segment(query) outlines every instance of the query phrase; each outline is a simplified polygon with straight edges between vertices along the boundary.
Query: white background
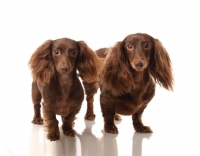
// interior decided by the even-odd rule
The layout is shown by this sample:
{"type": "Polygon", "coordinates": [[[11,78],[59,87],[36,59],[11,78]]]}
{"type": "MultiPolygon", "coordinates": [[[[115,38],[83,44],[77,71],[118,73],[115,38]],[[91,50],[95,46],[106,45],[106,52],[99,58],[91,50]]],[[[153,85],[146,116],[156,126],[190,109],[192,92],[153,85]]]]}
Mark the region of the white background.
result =
{"type": "MultiPolygon", "coordinates": [[[[81,0],[77,1],[43,0],[22,1],[8,0],[0,2],[0,126],[0,138],[1,152],[5,155],[31,155],[30,148],[27,144],[32,136],[28,135],[34,126],[31,122],[33,114],[31,96],[31,84],[32,78],[27,64],[31,56],[35,49],[48,39],[55,39],[63,37],[67,37],[76,40],[84,40],[94,50],[99,48],[113,46],[116,42],[124,39],[127,35],[139,32],[148,34],[160,40],[168,51],[172,61],[175,80],[174,92],[169,92],[157,86],[157,90],[156,95],[146,110],[143,117],[144,122],[151,126],[154,132],[151,138],[142,142],[142,155],[200,155],[200,151],[199,147],[200,141],[200,109],[199,105],[200,69],[199,55],[200,51],[200,4],[198,0],[168,0],[164,1],[160,0],[136,0],[128,1],[124,0],[118,1],[111,0],[107,1],[81,0]]],[[[122,134],[130,133],[132,139],[134,132],[128,117],[124,117],[123,121],[118,125],[122,128],[117,137],[117,152],[112,155],[135,155],[133,146],[133,142],[127,140],[127,150],[121,147],[124,143],[122,134]],[[128,132],[126,126],[130,127],[128,132]]],[[[101,116],[96,118],[94,128],[98,136],[103,128],[101,116]]],[[[96,114],[101,115],[98,101],[99,91],[95,98],[96,114]]],[[[85,105],[80,113],[80,119],[76,122],[84,123],[83,117],[85,110],[85,105]]]]}

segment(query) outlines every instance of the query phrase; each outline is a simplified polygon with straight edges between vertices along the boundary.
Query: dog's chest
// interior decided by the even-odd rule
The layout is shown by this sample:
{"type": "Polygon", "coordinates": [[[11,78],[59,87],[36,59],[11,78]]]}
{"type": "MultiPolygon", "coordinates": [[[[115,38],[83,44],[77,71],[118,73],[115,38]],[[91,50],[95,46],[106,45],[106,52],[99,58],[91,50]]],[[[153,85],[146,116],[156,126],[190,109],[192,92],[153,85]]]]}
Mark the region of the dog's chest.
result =
{"type": "Polygon", "coordinates": [[[75,83],[72,85],[62,85],[62,87],[58,86],[54,86],[54,90],[53,90],[51,95],[49,97],[50,101],[52,101],[51,104],[53,109],[55,113],[56,114],[65,116],[69,114],[70,112],[74,111],[74,109],[81,107],[81,104],[83,100],[84,96],[83,90],[81,85],[79,84],[81,83],[75,83]]]}
{"type": "Polygon", "coordinates": [[[53,110],[55,113],[56,114],[64,116],[68,115],[68,114],[74,110],[74,108],[79,107],[80,107],[80,106],[82,102],[81,97],[83,97],[76,94],[71,94],[73,95],[69,94],[72,92],[70,92],[66,94],[66,91],[65,94],[61,93],[57,94],[54,98],[53,102],[51,103],[53,110]],[[80,98],[78,98],[79,96],[80,98]]]}
{"type": "Polygon", "coordinates": [[[71,102],[66,100],[58,99],[57,99],[55,103],[53,105],[55,113],[60,115],[69,114],[69,111],[71,106],[71,102]]]}
{"type": "Polygon", "coordinates": [[[80,100],[72,99],[68,98],[66,99],[60,98],[58,98],[53,105],[54,110],[56,114],[65,116],[69,114],[71,112],[76,108],[82,107],[81,106],[82,101],[80,100]]]}

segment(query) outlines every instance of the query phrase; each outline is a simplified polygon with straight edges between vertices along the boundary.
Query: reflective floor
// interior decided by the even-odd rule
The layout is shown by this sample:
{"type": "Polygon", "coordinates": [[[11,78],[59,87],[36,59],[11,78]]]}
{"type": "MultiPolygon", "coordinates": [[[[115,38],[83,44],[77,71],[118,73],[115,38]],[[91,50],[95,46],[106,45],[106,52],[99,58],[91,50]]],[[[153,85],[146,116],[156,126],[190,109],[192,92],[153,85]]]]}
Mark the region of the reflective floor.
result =
{"type": "MultiPolygon", "coordinates": [[[[184,1],[162,1],[158,0],[146,1],[129,1],[125,0],[121,1],[91,1],[87,3],[84,1],[44,1],[36,0],[33,2],[22,0],[17,1],[11,0],[2,0],[0,3],[0,19],[1,23],[0,32],[0,123],[0,156],[200,156],[200,103],[199,99],[200,95],[200,82],[199,43],[200,29],[199,17],[200,13],[199,10],[200,6],[198,0],[184,1]],[[100,91],[95,95],[94,104],[94,109],[96,116],[95,121],[87,121],[83,119],[86,111],[86,101],[84,100],[82,107],[79,113],[76,117],[74,128],[77,132],[77,136],[73,138],[64,136],[60,128],[61,137],[60,141],[51,142],[46,139],[46,133],[43,126],[31,124],[33,116],[33,107],[31,97],[31,73],[27,65],[29,59],[34,50],[46,40],[67,37],[78,41],[83,39],[94,50],[99,48],[113,46],[117,41],[121,41],[129,34],[138,32],[147,33],[160,40],[170,55],[173,65],[174,78],[175,78],[174,92],[170,92],[157,85],[155,96],[143,113],[143,123],[148,126],[153,130],[153,134],[147,134],[135,133],[130,116],[122,116],[122,122],[116,122],[119,131],[118,135],[105,133],[103,130],[103,120],[99,103],[99,99],[100,91]]],[[[61,126],[60,116],[56,116],[59,121],[59,126],[61,126]]]]}
{"type": "MultiPolygon", "coordinates": [[[[10,115],[4,116],[1,127],[3,130],[0,142],[1,142],[2,146],[0,155],[5,156],[9,155],[24,156],[28,155],[29,156],[125,156],[123,155],[132,156],[147,156],[151,155],[156,156],[164,155],[168,156],[175,155],[189,155],[196,156],[200,154],[200,150],[199,146],[200,142],[200,125],[198,121],[200,116],[199,111],[192,107],[185,108],[187,101],[180,100],[176,95],[158,87],[156,97],[155,97],[144,112],[143,119],[144,124],[149,125],[155,133],[149,134],[136,133],[133,128],[131,118],[130,116],[122,116],[122,122],[115,122],[119,130],[119,135],[105,133],[103,130],[103,118],[102,118],[98,101],[99,92],[95,97],[95,109],[96,117],[95,121],[87,121],[83,119],[86,108],[86,103],[84,102],[81,110],[77,117],[74,127],[77,132],[77,136],[73,138],[64,136],[60,128],[61,137],[60,141],[51,142],[46,139],[46,133],[42,125],[35,125],[31,123],[32,116],[31,103],[25,108],[21,107],[17,102],[15,109],[20,109],[20,111],[13,112],[10,115]],[[179,100],[182,102],[178,104],[179,100]]],[[[61,126],[60,116],[57,117],[61,126]]]]}

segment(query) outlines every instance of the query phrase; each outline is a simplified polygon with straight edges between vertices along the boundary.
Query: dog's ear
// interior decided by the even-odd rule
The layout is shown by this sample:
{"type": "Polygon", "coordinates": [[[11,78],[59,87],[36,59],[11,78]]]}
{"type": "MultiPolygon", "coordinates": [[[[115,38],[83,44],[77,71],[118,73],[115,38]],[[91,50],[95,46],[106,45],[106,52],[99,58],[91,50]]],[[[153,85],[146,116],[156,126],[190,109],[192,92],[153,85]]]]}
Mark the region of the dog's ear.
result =
{"type": "Polygon", "coordinates": [[[108,55],[102,68],[102,71],[100,76],[101,80],[101,82],[106,89],[111,91],[113,95],[118,96],[119,96],[130,91],[134,84],[133,77],[130,70],[130,66],[126,57],[125,51],[124,48],[124,42],[118,42],[113,48],[109,49],[108,55]]]}
{"type": "Polygon", "coordinates": [[[89,48],[87,44],[83,41],[78,41],[79,46],[80,50],[79,58],[78,59],[77,68],[79,72],[79,74],[83,81],[90,83],[98,81],[98,70],[100,66],[100,61],[98,57],[94,52],[93,50],[89,48]]]}
{"type": "Polygon", "coordinates": [[[151,74],[154,78],[157,83],[162,86],[166,89],[171,90],[173,90],[173,76],[172,72],[171,61],[167,51],[166,50],[163,46],[161,42],[157,39],[154,39],[154,48],[151,54],[150,63],[150,72],[151,74]]]}
{"type": "Polygon", "coordinates": [[[28,64],[30,68],[32,71],[33,80],[41,84],[41,85],[45,85],[49,83],[50,79],[54,72],[53,61],[52,63],[51,52],[51,46],[52,40],[47,40],[47,41],[42,44],[42,45],[38,47],[34,53],[32,55],[28,64]]]}

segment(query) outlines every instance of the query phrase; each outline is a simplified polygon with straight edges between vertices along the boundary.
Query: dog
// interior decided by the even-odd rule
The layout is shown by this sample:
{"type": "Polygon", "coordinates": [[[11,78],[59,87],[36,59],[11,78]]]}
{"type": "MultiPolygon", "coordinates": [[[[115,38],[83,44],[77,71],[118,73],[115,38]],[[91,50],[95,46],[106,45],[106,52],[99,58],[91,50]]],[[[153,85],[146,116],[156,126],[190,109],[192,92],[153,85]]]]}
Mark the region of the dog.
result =
{"type": "Polygon", "coordinates": [[[124,115],[132,115],[133,125],[136,132],[148,133],[152,133],[151,127],[144,126],[141,118],[144,110],[155,95],[155,91],[156,83],[168,90],[173,91],[173,82],[174,82],[172,70],[172,64],[168,53],[160,41],[147,34],[137,33],[135,34],[130,34],[122,41],[117,42],[115,46],[107,49],[106,48],[102,48],[96,51],[96,53],[100,58],[104,58],[104,62],[100,74],[100,89],[101,87],[100,101],[101,109],[104,120],[104,132],[110,133],[117,134],[118,130],[114,122],[115,116],[119,114],[124,115]]]}
{"type": "Polygon", "coordinates": [[[80,76],[82,80],[86,95],[87,105],[87,111],[84,119],[91,120],[95,120],[95,115],[93,111],[93,95],[97,92],[98,88],[98,66],[99,59],[97,55],[92,51],[84,41],[77,41],[67,38],[62,38],[54,40],[48,40],[41,45],[36,50],[32,55],[28,64],[32,72],[33,81],[32,84],[32,99],[34,107],[34,115],[32,123],[37,124],[43,124],[43,119],[40,112],[41,106],[41,100],[43,99],[42,107],[44,119],[44,124],[47,130],[47,138],[51,141],[55,141],[60,139],[60,135],[58,125],[58,120],[56,119],[56,115],[60,115],[62,118],[62,128],[64,135],[73,137],[77,134],[73,128],[73,124],[75,119],[75,115],[79,112],[81,106],[84,99],[84,91],[81,83],[78,76],[80,76]],[[76,73],[78,69],[79,74],[76,73]]]}

